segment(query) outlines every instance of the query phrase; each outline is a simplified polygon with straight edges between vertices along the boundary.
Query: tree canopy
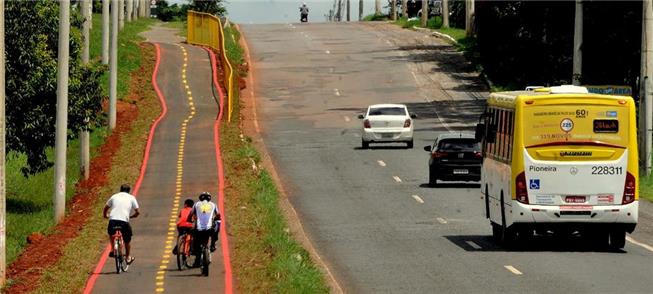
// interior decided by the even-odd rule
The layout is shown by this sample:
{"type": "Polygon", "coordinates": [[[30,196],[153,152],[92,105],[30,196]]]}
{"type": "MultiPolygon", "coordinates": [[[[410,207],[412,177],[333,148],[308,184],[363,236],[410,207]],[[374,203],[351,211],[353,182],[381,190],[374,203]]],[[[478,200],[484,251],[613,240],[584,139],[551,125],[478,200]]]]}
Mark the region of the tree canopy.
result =
{"type": "MultiPolygon", "coordinates": [[[[59,5],[57,1],[39,0],[35,1],[5,1],[6,92],[6,103],[7,151],[21,152],[27,154],[27,166],[22,169],[25,175],[33,174],[44,170],[52,165],[46,155],[46,149],[54,145],[56,114],[56,89],[59,19],[59,5]]],[[[95,63],[87,66],[81,64],[81,16],[77,10],[71,10],[70,58],[69,67],[69,92],[68,125],[70,138],[75,137],[81,129],[96,127],[103,119],[101,104],[102,98],[100,80],[104,67],[95,63]]]]}
{"type": "Polygon", "coordinates": [[[189,9],[200,12],[204,12],[220,16],[226,15],[226,10],[223,4],[223,0],[192,0],[189,9]]]}

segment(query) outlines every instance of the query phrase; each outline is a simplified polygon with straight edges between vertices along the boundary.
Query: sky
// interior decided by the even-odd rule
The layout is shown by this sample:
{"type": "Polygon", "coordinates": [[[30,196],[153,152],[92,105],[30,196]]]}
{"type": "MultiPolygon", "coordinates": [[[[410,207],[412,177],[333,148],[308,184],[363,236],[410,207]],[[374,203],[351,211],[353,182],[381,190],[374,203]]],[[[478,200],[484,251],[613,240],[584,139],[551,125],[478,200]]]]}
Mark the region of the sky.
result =
{"type": "MultiPolygon", "coordinates": [[[[225,6],[228,12],[228,16],[231,21],[242,24],[258,24],[299,22],[299,7],[302,3],[302,0],[293,1],[289,0],[225,0],[225,6]]],[[[304,0],[309,8],[309,22],[322,22],[326,21],[325,15],[333,8],[334,0],[304,0]]],[[[359,0],[350,0],[351,21],[358,21],[358,10],[359,0]]],[[[374,13],[374,0],[364,0],[364,5],[363,16],[374,13]]],[[[185,0],[175,0],[170,3],[183,3],[185,0]]],[[[381,0],[382,7],[387,5],[387,0],[381,0]]],[[[346,7],[343,7],[343,20],[346,16],[346,7]]],[[[343,0],[343,6],[347,1],[343,0]]]]}

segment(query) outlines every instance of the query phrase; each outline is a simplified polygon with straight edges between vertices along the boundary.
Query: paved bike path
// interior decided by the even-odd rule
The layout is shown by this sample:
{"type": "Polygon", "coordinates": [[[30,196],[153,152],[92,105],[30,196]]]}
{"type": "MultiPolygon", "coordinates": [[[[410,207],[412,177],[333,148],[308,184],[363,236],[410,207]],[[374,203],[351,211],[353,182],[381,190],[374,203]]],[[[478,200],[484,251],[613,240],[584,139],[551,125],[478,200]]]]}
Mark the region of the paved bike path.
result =
{"type": "MultiPolygon", "coordinates": [[[[171,232],[171,216],[176,215],[174,207],[182,208],[184,199],[191,197],[196,200],[200,192],[207,191],[214,195],[213,200],[217,202],[218,180],[213,126],[219,111],[212,85],[212,73],[209,55],[204,49],[184,44],[158,42],[161,52],[157,83],[165,99],[168,111],[155,130],[147,169],[137,198],[141,207],[141,216],[132,221],[134,236],[132,243],[132,254],[136,259],[127,273],[115,274],[115,265],[112,259],[107,260],[93,288],[93,293],[181,293],[190,289],[197,293],[215,293],[224,292],[225,285],[223,260],[220,248],[213,253],[209,277],[202,277],[199,269],[177,270],[175,255],[171,254],[170,245],[174,246],[177,232],[171,232]],[[185,83],[183,73],[185,67],[186,71],[185,83]],[[180,197],[175,198],[178,189],[180,197]]],[[[140,157],[133,160],[140,161],[140,157]]]]}

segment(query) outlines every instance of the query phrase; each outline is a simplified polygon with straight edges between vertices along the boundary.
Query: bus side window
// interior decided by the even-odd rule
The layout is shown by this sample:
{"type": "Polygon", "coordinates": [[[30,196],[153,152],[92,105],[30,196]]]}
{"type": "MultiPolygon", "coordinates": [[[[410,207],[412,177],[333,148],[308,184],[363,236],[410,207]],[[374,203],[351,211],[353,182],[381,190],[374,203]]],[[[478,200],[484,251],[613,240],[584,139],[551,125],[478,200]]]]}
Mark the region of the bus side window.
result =
{"type": "Polygon", "coordinates": [[[515,119],[514,115],[514,111],[509,112],[509,117],[508,121],[509,123],[508,136],[509,134],[508,143],[508,161],[511,162],[512,160],[512,153],[514,142],[513,143],[514,137],[514,119],[515,119]]]}
{"type": "Polygon", "coordinates": [[[503,161],[507,160],[506,159],[505,155],[506,143],[506,112],[505,110],[501,110],[499,120],[500,118],[499,133],[500,131],[499,158],[503,161]]]}

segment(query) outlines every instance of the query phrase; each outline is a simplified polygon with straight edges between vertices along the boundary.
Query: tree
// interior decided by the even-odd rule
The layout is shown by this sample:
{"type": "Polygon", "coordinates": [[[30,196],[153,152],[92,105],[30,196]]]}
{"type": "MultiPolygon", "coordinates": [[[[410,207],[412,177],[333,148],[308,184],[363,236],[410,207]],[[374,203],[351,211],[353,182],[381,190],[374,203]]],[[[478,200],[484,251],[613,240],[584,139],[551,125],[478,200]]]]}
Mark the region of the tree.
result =
{"type": "MultiPolygon", "coordinates": [[[[46,157],[46,149],[54,145],[56,102],[56,83],[59,4],[54,1],[39,0],[35,1],[6,1],[6,43],[7,140],[7,151],[21,152],[27,154],[27,165],[21,170],[25,176],[45,170],[53,164],[46,157]]],[[[100,78],[105,68],[95,63],[85,67],[81,63],[81,16],[77,10],[71,16],[69,96],[69,135],[72,139],[81,129],[97,127],[102,119],[100,78]],[[88,124],[83,123],[85,119],[89,119],[88,124]]]]}
{"type": "Polygon", "coordinates": [[[223,0],[192,0],[189,9],[195,11],[204,12],[220,16],[226,16],[226,10],[223,4],[223,0]]]}

